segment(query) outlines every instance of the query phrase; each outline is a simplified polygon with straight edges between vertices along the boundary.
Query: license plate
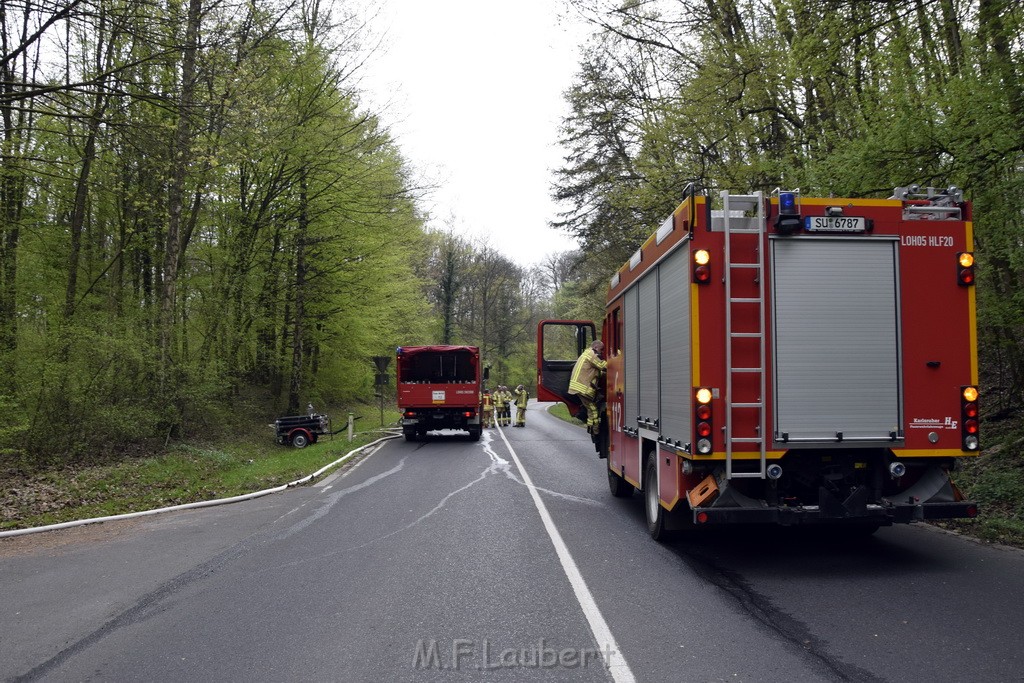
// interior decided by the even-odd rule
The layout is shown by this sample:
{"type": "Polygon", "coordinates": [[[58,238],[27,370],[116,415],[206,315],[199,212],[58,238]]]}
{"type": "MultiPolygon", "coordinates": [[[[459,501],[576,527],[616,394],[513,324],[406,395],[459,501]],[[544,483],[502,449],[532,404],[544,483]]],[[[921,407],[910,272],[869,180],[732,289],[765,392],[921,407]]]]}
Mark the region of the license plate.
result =
{"type": "Polygon", "coordinates": [[[805,227],[808,232],[866,232],[866,220],[862,217],[830,216],[814,216],[805,218],[805,227]]]}

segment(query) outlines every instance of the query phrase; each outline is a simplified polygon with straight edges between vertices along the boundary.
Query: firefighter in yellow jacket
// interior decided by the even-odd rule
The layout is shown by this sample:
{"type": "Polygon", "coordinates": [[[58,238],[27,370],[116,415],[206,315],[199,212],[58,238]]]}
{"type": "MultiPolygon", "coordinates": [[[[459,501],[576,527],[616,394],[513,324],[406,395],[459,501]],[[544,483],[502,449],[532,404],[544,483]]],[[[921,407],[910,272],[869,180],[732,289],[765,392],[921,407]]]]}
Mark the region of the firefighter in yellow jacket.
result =
{"type": "Polygon", "coordinates": [[[569,385],[569,394],[578,396],[583,404],[587,411],[587,432],[596,433],[599,423],[599,417],[596,402],[597,386],[608,364],[601,357],[605,348],[602,341],[597,340],[592,343],[590,348],[584,351],[577,360],[572,372],[569,385]]]}
{"type": "Polygon", "coordinates": [[[514,392],[515,400],[515,404],[517,409],[516,416],[516,422],[514,426],[519,427],[525,427],[525,417],[528,400],[528,393],[523,384],[519,384],[514,392]]]}
{"type": "Polygon", "coordinates": [[[494,409],[493,413],[495,426],[501,426],[503,423],[503,415],[505,408],[505,399],[502,385],[498,385],[492,396],[494,403],[494,409]]]}
{"type": "Polygon", "coordinates": [[[514,396],[507,386],[503,386],[503,390],[504,394],[505,406],[503,417],[505,426],[510,426],[512,423],[512,406],[515,400],[514,396]]]}
{"type": "Polygon", "coordinates": [[[490,390],[486,389],[483,392],[481,399],[481,405],[483,421],[483,426],[486,428],[492,428],[494,406],[490,390]]]}

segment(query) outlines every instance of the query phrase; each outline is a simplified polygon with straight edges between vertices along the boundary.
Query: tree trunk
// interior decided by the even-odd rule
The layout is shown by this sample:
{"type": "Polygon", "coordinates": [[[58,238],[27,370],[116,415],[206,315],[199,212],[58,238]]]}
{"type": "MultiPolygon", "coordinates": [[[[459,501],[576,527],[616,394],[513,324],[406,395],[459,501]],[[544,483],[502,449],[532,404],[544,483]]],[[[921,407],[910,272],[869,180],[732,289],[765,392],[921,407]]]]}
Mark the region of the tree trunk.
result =
{"type": "Polygon", "coordinates": [[[188,12],[182,62],[181,91],[178,106],[178,119],[175,133],[170,182],[168,190],[168,217],[162,275],[159,342],[160,346],[162,383],[166,386],[173,361],[174,317],[180,248],[182,218],[186,176],[191,156],[192,121],[196,75],[196,63],[201,15],[201,0],[190,0],[188,12]]]}
{"type": "Polygon", "coordinates": [[[304,329],[306,272],[305,249],[309,222],[306,172],[303,171],[300,178],[299,210],[295,249],[294,316],[292,322],[292,363],[288,402],[288,414],[297,413],[300,405],[300,395],[303,387],[302,380],[303,376],[304,354],[303,344],[305,335],[304,329]]]}
{"type": "Polygon", "coordinates": [[[90,174],[96,154],[96,139],[104,106],[102,94],[98,94],[95,109],[89,123],[82,163],[77,182],[69,229],[71,239],[65,297],[64,320],[70,320],[74,314],[77,291],[77,278],[80,258],[82,233],[84,229],[90,174]]]}

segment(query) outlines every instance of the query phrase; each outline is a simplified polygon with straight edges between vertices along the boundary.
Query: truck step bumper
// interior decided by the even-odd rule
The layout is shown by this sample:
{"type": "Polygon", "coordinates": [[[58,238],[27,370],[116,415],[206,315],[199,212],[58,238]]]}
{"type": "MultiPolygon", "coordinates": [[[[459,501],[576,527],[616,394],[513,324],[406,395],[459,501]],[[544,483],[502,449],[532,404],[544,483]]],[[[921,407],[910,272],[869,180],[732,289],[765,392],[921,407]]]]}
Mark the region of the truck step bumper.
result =
{"type": "Polygon", "coordinates": [[[898,523],[909,523],[914,521],[977,517],[978,508],[976,503],[963,501],[888,505],[869,504],[864,507],[863,514],[838,516],[816,506],[744,508],[716,507],[697,507],[692,510],[694,522],[700,525],[719,524],[777,524],[786,526],[805,524],[857,524],[870,523],[886,526],[898,523]]]}

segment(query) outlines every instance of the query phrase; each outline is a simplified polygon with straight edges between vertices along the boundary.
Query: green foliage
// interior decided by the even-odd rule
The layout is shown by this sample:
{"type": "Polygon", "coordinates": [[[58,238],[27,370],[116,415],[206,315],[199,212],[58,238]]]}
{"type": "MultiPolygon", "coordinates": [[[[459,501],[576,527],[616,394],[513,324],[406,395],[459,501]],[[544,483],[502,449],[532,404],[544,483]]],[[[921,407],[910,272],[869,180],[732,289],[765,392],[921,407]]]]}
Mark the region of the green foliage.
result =
{"type": "Polygon", "coordinates": [[[1019,424],[1008,432],[1000,434],[1002,425],[998,425],[983,432],[991,444],[978,458],[968,462],[954,478],[968,498],[977,502],[980,509],[979,517],[974,520],[951,523],[945,525],[989,541],[1022,547],[1024,542],[1024,461],[1020,456],[1020,449],[1023,443],[1019,424]]]}
{"type": "MultiPolygon", "coordinates": [[[[357,438],[350,443],[343,433],[300,450],[275,444],[272,431],[250,422],[246,424],[246,436],[211,442],[183,442],[166,449],[155,447],[139,457],[89,465],[64,465],[29,474],[0,473],[0,529],[21,528],[157,508],[239,495],[277,486],[302,478],[341,457],[359,446],[380,438],[381,433],[373,429],[379,420],[376,406],[361,405],[353,408],[359,416],[357,438]]],[[[397,411],[388,410],[385,418],[388,423],[397,420],[397,411]]]]}
{"type": "Polygon", "coordinates": [[[22,406],[11,396],[0,394],[0,415],[4,415],[4,420],[0,424],[0,463],[20,464],[26,452],[24,441],[29,437],[29,425],[27,417],[22,406]]]}
{"type": "MultiPolygon", "coordinates": [[[[27,467],[105,458],[109,454],[195,435],[211,437],[232,433],[253,412],[272,414],[301,405],[369,399],[374,389],[371,356],[389,353],[410,334],[426,336],[433,319],[414,268],[424,239],[410,172],[390,136],[358,101],[355,85],[359,24],[347,16],[330,17],[320,6],[209,8],[200,21],[182,15],[180,5],[137,7],[104,3],[97,14],[68,14],[66,54],[50,61],[61,68],[39,77],[55,88],[42,100],[27,86],[0,101],[7,142],[0,170],[0,352],[4,365],[2,391],[18,414],[0,427],[3,455],[27,467]],[[16,175],[25,182],[19,193],[5,180],[16,175]],[[199,31],[198,48],[184,38],[188,30],[199,31]]],[[[9,46],[19,37],[7,14],[0,25],[9,46]]],[[[26,26],[35,21],[36,7],[26,4],[26,26]]]]}

